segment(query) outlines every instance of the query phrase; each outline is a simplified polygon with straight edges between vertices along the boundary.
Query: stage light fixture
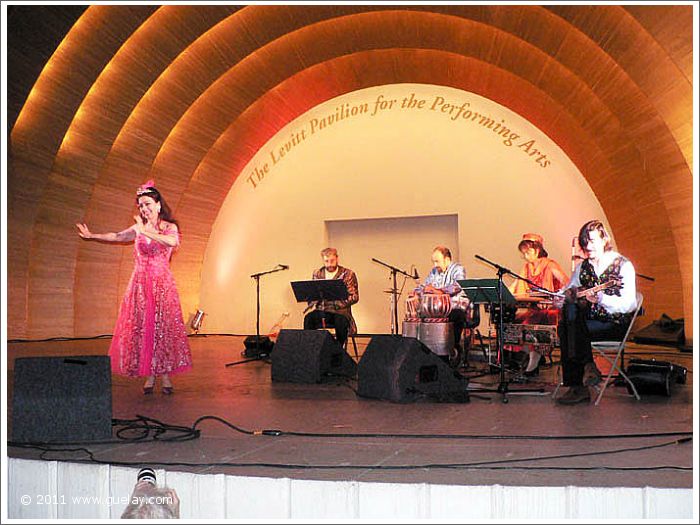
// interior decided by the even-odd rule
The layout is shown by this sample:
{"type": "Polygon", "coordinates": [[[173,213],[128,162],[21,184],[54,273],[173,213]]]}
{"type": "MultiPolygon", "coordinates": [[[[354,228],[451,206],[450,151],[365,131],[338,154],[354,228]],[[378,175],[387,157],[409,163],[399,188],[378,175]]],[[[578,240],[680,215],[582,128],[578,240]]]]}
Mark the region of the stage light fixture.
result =
{"type": "Polygon", "coordinates": [[[201,327],[205,313],[202,309],[198,309],[195,314],[191,321],[190,326],[195,333],[199,331],[201,327]]]}

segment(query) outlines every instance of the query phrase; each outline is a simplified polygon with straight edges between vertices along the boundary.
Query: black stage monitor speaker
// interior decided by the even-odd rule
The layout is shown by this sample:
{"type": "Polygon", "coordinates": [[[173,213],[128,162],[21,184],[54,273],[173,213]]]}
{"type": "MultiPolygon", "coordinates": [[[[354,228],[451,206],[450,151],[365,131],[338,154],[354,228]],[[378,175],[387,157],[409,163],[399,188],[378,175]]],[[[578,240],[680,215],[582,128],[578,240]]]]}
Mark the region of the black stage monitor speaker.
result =
{"type": "Polygon", "coordinates": [[[68,357],[43,357],[19,358],[15,359],[12,413],[12,440],[16,442],[84,442],[108,440],[112,438],[112,405],[110,360],[108,356],[72,356],[68,357]]]}
{"type": "Polygon", "coordinates": [[[319,383],[328,374],[354,377],[358,366],[333,337],[330,333],[324,330],[307,330],[281,329],[272,354],[272,381],[300,383],[319,383]]]}
{"type": "Polygon", "coordinates": [[[439,401],[460,402],[467,402],[469,398],[467,390],[468,380],[453,370],[439,357],[420,341],[414,338],[391,335],[382,335],[373,337],[362,357],[358,366],[358,396],[383,399],[401,403],[414,401],[420,397],[426,396],[439,401]]]}

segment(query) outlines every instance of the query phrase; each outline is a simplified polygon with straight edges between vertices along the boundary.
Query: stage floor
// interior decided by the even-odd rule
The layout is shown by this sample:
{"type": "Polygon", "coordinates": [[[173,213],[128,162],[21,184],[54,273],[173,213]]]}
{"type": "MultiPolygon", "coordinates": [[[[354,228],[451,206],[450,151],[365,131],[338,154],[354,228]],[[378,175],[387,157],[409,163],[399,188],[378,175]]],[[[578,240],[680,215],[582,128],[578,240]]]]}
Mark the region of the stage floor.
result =
{"type": "MultiPolygon", "coordinates": [[[[500,394],[472,393],[470,403],[448,404],[423,400],[406,405],[357,397],[357,381],[338,379],[326,384],[271,383],[271,364],[261,360],[229,367],[224,364],[242,360],[243,337],[202,336],[190,338],[194,359],[193,371],[174,378],[175,394],[144,396],[141,392],[142,381],[112,376],[113,418],[132,419],[140,414],[172,425],[192,426],[201,416],[214,415],[246,430],[279,429],[288,432],[378,434],[479,435],[487,438],[338,437],[254,436],[241,433],[213,420],[200,423],[201,438],[183,442],[137,442],[87,446],[96,459],[113,464],[132,463],[179,471],[304,479],[473,485],[639,487],[692,488],[693,443],[676,444],[674,436],[593,439],[583,436],[683,432],[693,432],[692,355],[673,348],[631,345],[626,355],[670,361],[688,367],[688,384],[678,385],[671,397],[645,396],[640,403],[628,395],[625,387],[611,387],[597,408],[593,405],[559,406],[552,401],[556,373],[554,367],[541,370],[540,377],[528,384],[512,383],[507,405],[500,394]],[[518,388],[544,386],[544,395],[518,395],[518,388]],[[544,440],[545,436],[573,436],[577,439],[544,440]],[[197,465],[160,466],[163,461],[197,465]],[[505,438],[509,436],[543,436],[535,439],[505,438]],[[249,466],[225,466],[220,463],[235,463],[249,466]],[[285,468],[268,465],[297,465],[285,468]]],[[[8,439],[11,433],[13,359],[28,356],[106,355],[110,339],[8,344],[8,439]]],[[[40,451],[8,446],[10,457],[38,459],[40,451]]],[[[488,374],[470,381],[470,387],[498,385],[499,375],[488,374]]],[[[463,373],[470,376],[489,371],[488,364],[476,360],[480,355],[472,353],[469,362],[476,368],[463,373]]],[[[86,457],[80,453],[52,453],[45,459],[69,461],[86,457]]],[[[358,349],[361,355],[370,339],[358,338],[358,349]]]]}

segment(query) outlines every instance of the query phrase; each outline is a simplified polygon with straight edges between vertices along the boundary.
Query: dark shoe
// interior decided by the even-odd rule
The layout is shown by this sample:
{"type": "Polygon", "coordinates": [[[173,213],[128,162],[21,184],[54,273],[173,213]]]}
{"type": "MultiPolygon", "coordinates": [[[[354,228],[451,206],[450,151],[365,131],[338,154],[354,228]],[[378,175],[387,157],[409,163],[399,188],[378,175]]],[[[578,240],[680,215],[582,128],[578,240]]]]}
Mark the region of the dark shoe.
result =
{"type": "Polygon", "coordinates": [[[508,350],[504,350],[503,354],[504,360],[506,367],[516,371],[520,371],[524,369],[528,361],[529,357],[527,353],[518,351],[516,352],[508,350]]]}
{"type": "Polygon", "coordinates": [[[166,395],[170,395],[173,394],[174,390],[175,389],[171,386],[163,386],[162,389],[162,393],[166,395]]]}
{"type": "Polygon", "coordinates": [[[583,386],[573,386],[568,388],[567,392],[557,399],[557,403],[565,405],[572,405],[585,402],[590,402],[590,393],[587,387],[583,386]]]}
{"type": "Polygon", "coordinates": [[[594,386],[599,384],[602,380],[602,374],[597,368],[594,362],[590,362],[585,364],[583,377],[582,381],[583,385],[588,386],[594,386]]]}
{"type": "Polygon", "coordinates": [[[462,348],[455,346],[450,350],[448,358],[448,363],[451,368],[455,370],[459,368],[462,363],[462,348]]]}
{"type": "Polygon", "coordinates": [[[154,390],[154,386],[152,385],[150,386],[144,386],[143,389],[143,394],[145,395],[149,395],[153,394],[154,390]]]}

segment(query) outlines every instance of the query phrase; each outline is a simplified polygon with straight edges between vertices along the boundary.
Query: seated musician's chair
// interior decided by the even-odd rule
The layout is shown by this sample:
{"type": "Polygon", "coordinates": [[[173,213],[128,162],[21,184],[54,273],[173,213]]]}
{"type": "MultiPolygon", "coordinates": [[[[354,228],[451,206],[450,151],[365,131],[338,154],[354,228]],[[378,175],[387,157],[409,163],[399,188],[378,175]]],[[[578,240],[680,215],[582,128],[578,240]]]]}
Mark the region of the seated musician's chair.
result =
{"type": "MultiPolygon", "coordinates": [[[[343,348],[347,353],[348,341],[352,341],[355,358],[359,361],[359,357],[356,344],[355,334],[349,331],[347,340],[346,340],[343,348]]],[[[323,327],[319,330],[324,330],[329,332],[336,339],[335,327],[323,327]]]]}
{"type": "Polygon", "coordinates": [[[458,354],[454,356],[451,350],[450,354],[451,358],[451,365],[455,368],[459,368],[467,365],[468,361],[468,353],[475,343],[476,336],[478,335],[485,360],[488,361],[488,354],[481,335],[478,331],[478,327],[480,324],[480,304],[471,304],[467,310],[466,315],[466,323],[460,339],[461,342],[458,354]]]}
{"type": "MultiPolygon", "coordinates": [[[[643,300],[643,296],[639,291],[636,295],[637,306],[624,337],[621,341],[597,341],[591,342],[592,351],[594,352],[594,357],[597,355],[603,357],[610,365],[610,370],[601,385],[594,387],[599,391],[594,404],[597,406],[610,383],[614,380],[613,376],[617,373],[625,380],[630,387],[636,400],[641,400],[641,399],[634,384],[625,373],[622,366],[622,358],[627,341],[635,321],[642,308],[643,300]]],[[[554,399],[563,383],[561,376],[561,367],[559,367],[557,372],[558,378],[557,386],[552,396],[554,399]]]]}
{"type": "Polygon", "coordinates": [[[614,381],[613,376],[617,372],[627,383],[630,387],[634,396],[637,400],[641,399],[634,384],[625,373],[623,369],[622,357],[624,353],[625,346],[635,321],[642,307],[643,299],[643,295],[639,292],[636,294],[637,306],[624,337],[621,341],[596,341],[591,343],[592,350],[609,362],[611,367],[600,388],[594,405],[598,405],[606,390],[611,381],[614,381]]]}
{"type": "Polygon", "coordinates": [[[345,350],[347,353],[347,349],[348,341],[352,341],[353,348],[354,354],[356,359],[359,360],[359,357],[356,344],[355,335],[356,334],[350,333],[348,335],[348,340],[346,340],[345,345],[345,350]]]}

